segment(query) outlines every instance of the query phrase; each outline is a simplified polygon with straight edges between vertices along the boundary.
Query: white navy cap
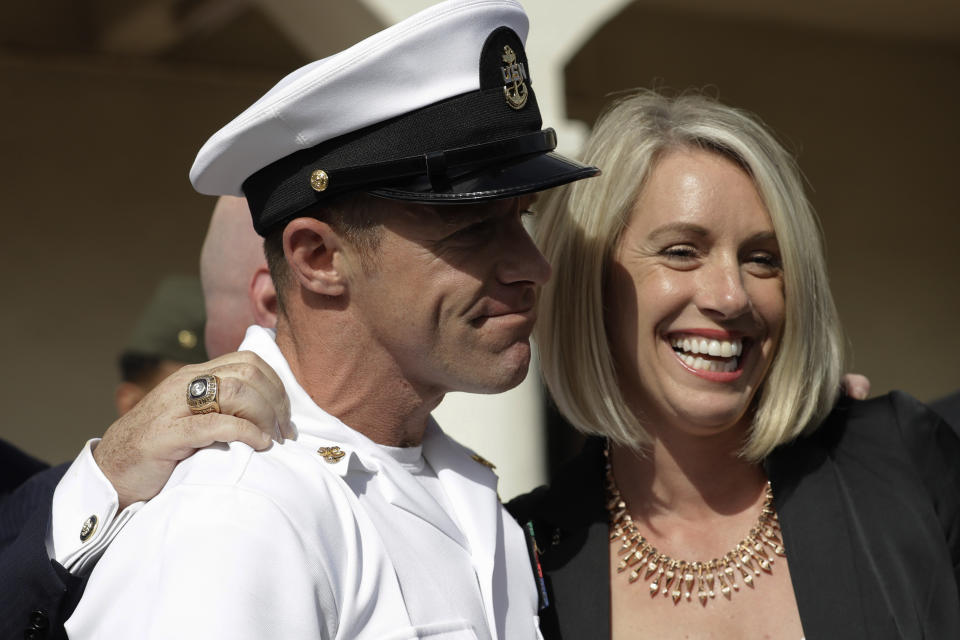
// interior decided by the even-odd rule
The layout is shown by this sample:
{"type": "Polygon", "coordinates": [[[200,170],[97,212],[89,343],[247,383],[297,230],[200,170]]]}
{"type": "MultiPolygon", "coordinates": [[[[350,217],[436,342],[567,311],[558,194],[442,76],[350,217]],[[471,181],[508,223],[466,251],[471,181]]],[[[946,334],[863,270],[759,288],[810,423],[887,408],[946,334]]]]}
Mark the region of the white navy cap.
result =
{"type": "Polygon", "coordinates": [[[256,230],[262,235],[327,199],[345,193],[361,191],[386,198],[431,203],[484,201],[538,191],[597,174],[598,170],[555,154],[556,138],[552,129],[543,130],[524,47],[529,23],[521,5],[513,0],[449,0],[423,11],[339,53],[307,65],[288,75],[245,111],[212,136],[199,151],[189,176],[200,193],[242,195],[248,198],[256,230]]]}

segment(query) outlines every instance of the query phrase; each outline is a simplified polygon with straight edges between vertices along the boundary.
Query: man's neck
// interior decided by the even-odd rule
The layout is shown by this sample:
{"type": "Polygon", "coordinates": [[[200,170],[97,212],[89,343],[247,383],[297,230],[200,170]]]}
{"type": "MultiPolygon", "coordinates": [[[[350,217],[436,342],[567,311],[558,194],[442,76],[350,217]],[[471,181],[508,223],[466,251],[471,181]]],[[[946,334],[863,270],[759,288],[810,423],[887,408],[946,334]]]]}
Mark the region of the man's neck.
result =
{"type": "Polygon", "coordinates": [[[422,441],[431,411],[438,405],[443,396],[441,391],[427,392],[416,389],[403,375],[394,359],[341,314],[329,313],[320,318],[315,311],[311,316],[309,324],[283,318],[277,322],[277,344],[298,382],[318,406],[344,423],[379,444],[394,446],[414,446],[422,441]]]}

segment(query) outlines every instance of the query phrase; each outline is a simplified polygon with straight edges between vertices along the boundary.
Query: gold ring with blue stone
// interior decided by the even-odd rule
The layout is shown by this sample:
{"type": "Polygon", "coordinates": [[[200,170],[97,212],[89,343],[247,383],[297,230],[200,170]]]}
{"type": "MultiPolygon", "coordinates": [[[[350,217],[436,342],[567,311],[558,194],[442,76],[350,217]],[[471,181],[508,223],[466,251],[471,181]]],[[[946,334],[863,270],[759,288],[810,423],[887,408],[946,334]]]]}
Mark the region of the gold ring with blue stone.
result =
{"type": "Polygon", "coordinates": [[[220,406],[218,400],[220,381],[218,377],[212,374],[205,374],[193,378],[188,385],[186,398],[189,409],[194,414],[220,413],[220,406]]]}

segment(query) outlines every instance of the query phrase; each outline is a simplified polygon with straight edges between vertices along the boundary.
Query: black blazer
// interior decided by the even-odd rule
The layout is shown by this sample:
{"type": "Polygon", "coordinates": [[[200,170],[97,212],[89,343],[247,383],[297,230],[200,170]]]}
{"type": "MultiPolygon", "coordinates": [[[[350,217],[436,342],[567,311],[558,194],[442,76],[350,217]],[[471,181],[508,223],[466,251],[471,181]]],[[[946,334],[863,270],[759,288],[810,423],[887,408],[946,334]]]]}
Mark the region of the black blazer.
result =
{"type": "Polygon", "coordinates": [[[929,407],[938,414],[960,435],[960,391],[955,392],[930,403],[929,407]]]}
{"type": "MultiPolygon", "coordinates": [[[[62,626],[65,619],[71,613],[82,590],[82,581],[49,559],[45,544],[53,493],[68,464],[36,473],[23,483],[23,476],[9,483],[17,489],[0,497],[0,640],[64,638],[62,626]]],[[[4,446],[0,451],[0,468],[25,470],[24,475],[45,466],[10,446],[4,446]]]]}
{"type": "MultiPolygon", "coordinates": [[[[781,524],[801,620],[807,640],[960,639],[960,439],[925,406],[905,394],[896,392],[870,401],[842,400],[818,432],[776,449],[765,463],[781,524]]],[[[550,603],[541,613],[541,628],[546,640],[602,639],[610,637],[609,545],[601,439],[592,439],[549,488],[542,487],[509,503],[508,507],[521,524],[533,523],[550,603]]]]}
{"type": "Polygon", "coordinates": [[[0,505],[2,505],[2,500],[30,477],[49,467],[46,463],[36,459],[3,440],[0,440],[0,505]]]}

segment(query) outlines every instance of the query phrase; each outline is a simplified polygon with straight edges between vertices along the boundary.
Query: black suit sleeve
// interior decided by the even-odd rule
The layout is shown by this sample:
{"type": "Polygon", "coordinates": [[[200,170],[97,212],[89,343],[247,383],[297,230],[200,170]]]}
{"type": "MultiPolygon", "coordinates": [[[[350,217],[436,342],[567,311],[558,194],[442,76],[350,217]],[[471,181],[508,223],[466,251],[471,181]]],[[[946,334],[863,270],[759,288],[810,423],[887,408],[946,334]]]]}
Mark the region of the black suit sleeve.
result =
{"type": "Polygon", "coordinates": [[[4,498],[32,476],[48,468],[47,464],[25,453],[4,440],[0,439],[0,494],[4,498]]]}
{"type": "Polygon", "coordinates": [[[946,421],[960,437],[960,391],[958,391],[928,404],[929,407],[946,421]]]}
{"type": "Polygon", "coordinates": [[[72,611],[82,590],[82,580],[72,575],[48,557],[45,542],[49,523],[53,493],[57,483],[67,469],[65,465],[39,473],[3,499],[0,505],[0,621],[0,639],[43,638],[63,638],[63,621],[72,611]]]}
{"type": "Polygon", "coordinates": [[[960,586],[960,439],[948,424],[927,407],[908,395],[894,391],[889,397],[897,416],[903,442],[925,487],[930,495],[950,552],[956,581],[960,586]]]}

